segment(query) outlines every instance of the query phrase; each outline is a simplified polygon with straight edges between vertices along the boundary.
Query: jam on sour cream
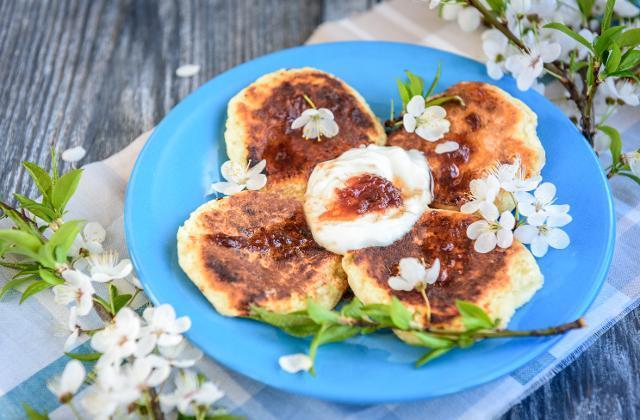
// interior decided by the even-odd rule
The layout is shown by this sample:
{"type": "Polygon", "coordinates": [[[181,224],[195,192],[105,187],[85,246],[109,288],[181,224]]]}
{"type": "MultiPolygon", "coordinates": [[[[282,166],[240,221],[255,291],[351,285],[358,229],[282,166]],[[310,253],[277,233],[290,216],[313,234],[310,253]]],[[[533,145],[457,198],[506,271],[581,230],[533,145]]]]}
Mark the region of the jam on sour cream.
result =
{"type": "Polygon", "coordinates": [[[349,150],[337,158],[317,165],[310,176],[305,197],[304,209],[307,222],[317,243],[332,252],[343,254],[351,250],[375,246],[386,246],[399,239],[411,229],[433,199],[433,182],[429,166],[423,154],[416,150],[405,150],[401,148],[372,145],[349,150]]]}

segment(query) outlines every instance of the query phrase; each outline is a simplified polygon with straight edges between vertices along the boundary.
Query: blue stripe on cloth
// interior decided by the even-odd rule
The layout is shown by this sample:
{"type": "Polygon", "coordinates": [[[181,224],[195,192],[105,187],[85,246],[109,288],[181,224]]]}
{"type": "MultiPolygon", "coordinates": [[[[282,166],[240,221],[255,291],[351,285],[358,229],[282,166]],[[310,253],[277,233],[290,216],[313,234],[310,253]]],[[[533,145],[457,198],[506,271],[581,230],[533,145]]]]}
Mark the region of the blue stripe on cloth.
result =
{"type": "Polygon", "coordinates": [[[530,381],[555,362],[556,358],[547,351],[524,366],[518,369],[511,374],[512,377],[522,385],[526,385],[530,381]]]}
{"type": "MultiPolygon", "coordinates": [[[[38,411],[41,412],[45,411],[50,412],[59,407],[58,399],[49,391],[46,385],[49,380],[53,377],[61,374],[70,358],[65,355],[63,355],[12,389],[0,398],[0,420],[6,420],[21,419],[26,418],[22,407],[22,403],[26,403],[38,411]]],[[[87,353],[92,352],[89,341],[87,341],[73,350],[73,353],[87,353]]]]}

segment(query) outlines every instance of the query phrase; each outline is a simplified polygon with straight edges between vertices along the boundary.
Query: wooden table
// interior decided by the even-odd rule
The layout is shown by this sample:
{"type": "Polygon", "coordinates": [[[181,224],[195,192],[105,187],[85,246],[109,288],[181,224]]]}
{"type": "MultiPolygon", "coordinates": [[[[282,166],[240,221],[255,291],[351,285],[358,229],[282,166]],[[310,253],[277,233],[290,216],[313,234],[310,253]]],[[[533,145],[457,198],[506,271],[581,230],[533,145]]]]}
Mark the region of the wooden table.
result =
{"type": "MultiPolygon", "coordinates": [[[[175,104],[197,87],[224,70],[263,54],[303,43],[319,23],[369,8],[376,1],[366,0],[297,1],[293,0],[166,1],[88,0],[0,0],[0,195],[6,196],[15,191],[33,193],[25,173],[18,168],[21,161],[32,160],[43,164],[47,161],[49,145],[53,143],[61,150],[81,144],[88,152],[85,162],[103,159],[124,147],[133,139],[159,122],[175,104]],[[202,65],[201,73],[192,78],[182,79],[175,77],[175,69],[186,62],[202,65]]],[[[638,418],[640,414],[640,338],[640,311],[636,310],[597,340],[595,344],[557,376],[508,412],[506,418],[514,419],[527,418],[638,418]]]]}

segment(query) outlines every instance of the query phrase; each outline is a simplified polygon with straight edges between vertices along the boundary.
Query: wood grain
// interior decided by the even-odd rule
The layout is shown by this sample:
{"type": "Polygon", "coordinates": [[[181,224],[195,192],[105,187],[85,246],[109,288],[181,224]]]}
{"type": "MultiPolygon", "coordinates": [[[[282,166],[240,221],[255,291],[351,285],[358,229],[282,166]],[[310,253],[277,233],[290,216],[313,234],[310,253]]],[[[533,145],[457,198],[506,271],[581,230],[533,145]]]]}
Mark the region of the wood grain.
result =
{"type": "MultiPolygon", "coordinates": [[[[33,193],[22,170],[17,169],[21,160],[30,160],[45,164],[51,143],[60,150],[82,144],[89,153],[83,162],[102,159],[121,149],[139,134],[151,128],[182,98],[213,76],[247,60],[269,52],[301,44],[321,21],[340,18],[371,6],[375,0],[294,1],[288,0],[134,1],[130,0],[0,0],[0,195],[6,196],[15,191],[33,193]],[[201,73],[192,78],[182,79],[175,77],[175,69],[186,62],[202,65],[201,73]]],[[[506,414],[506,419],[571,418],[638,418],[640,414],[640,337],[640,311],[635,311],[615,326],[566,369],[506,414]]]]}

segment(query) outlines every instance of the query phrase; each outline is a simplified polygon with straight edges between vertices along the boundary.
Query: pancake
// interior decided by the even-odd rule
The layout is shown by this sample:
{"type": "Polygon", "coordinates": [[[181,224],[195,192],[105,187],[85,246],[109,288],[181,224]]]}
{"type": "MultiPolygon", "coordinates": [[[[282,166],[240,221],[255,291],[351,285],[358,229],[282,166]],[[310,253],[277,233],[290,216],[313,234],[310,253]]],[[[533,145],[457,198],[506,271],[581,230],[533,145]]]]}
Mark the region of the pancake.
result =
{"type": "Polygon", "coordinates": [[[506,326],[515,309],[527,302],[542,285],[543,278],[533,256],[522,244],[516,241],[507,249],[498,248],[486,254],[476,253],[473,248],[473,241],[466,237],[467,226],[477,219],[471,215],[443,210],[427,210],[410,232],[390,246],[367,248],[347,253],[342,261],[352,292],[365,304],[388,303],[394,295],[414,312],[414,320],[423,327],[428,325],[425,315],[424,300],[418,291],[397,291],[390,288],[387,282],[389,277],[398,275],[398,262],[405,257],[423,258],[426,264],[431,265],[438,257],[442,265],[438,281],[426,289],[431,308],[431,327],[442,329],[461,329],[462,325],[455,303],[456,299],[468,300],[484,308],[492,319],[500,319],[500,326],[506,326]]]}
{"type": "Polygon", "coordinates": [[[276,312],[285,313],[305,309],[307,297],[327,308],[334,307],[347,287],[346,277],[341,267],[341,257],[325,250],[315,243],[306,224],[301,203],[270,192],[245,191],[239,194],[208,202],[196,210],[178,231],[178,251],[179,263],[183,270],[221,314],[228,316],[248,316],[251,304],[276,312]]]}
{"type": "MultiPolygon", "coordinates": [[[[454,101],[443,105],[447,112],[447,118],[451,123],[450,131],[440,140],[436,142],[426,141],[414,133],[408,133],[402,127],[388,134],[388,144],[404,148],[421,150],[425,155],[431,167],[435,185],[434,200],[431,206],[436,208],[456,210],[469,199],[470,185],[471,180],[484,177],[498,163],[512,163],[519,156],[527,177],[539,175],[545,161],[545,152],[536,134],[537,116],[527,105],[495,86],[478,82],[461,82],[444,91],[443,95],[458,95],[465,101],[465,107],[454,101]],[[438,154],[434,151],[438,145],[450,140],[459,143],[459,149],[453,152],[438,154]]],[[[498,198],[501,210],[510,208],[514,205],[504,195],[498,198]]]]}
{"type": "Polygon", "coordinates": [[[304,195],[307,178],[317,163],[335,158],[347,150],[370,143],[383,144],[387,141],[384,129],[363,98],[344,82],[331,74],[310,68],[278,70],[263,76],[241,91],[229,101],[225,137],[227,153],[231,160],[243,165],[249,160],[254,163],[263,159],[267,160],[266,173],[268,177],[267,190],[278,190],[294,196],[304,195]],[[310,107],[302,95],[307,95],[318,108],[326,108],[332,111],[340,130],[336,136],[319,141],[302,137],[302,129],[291,130],[292,122],[310,107]]]}

